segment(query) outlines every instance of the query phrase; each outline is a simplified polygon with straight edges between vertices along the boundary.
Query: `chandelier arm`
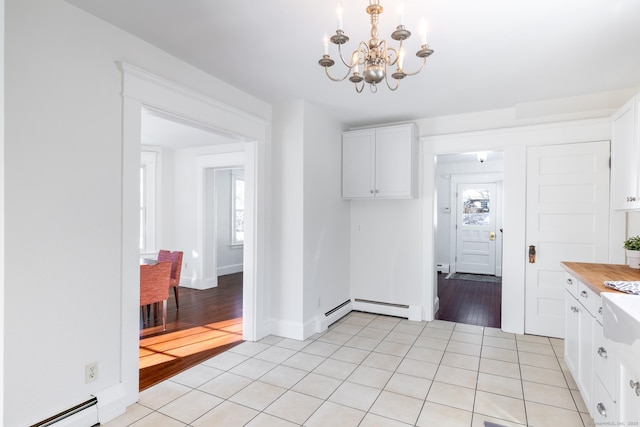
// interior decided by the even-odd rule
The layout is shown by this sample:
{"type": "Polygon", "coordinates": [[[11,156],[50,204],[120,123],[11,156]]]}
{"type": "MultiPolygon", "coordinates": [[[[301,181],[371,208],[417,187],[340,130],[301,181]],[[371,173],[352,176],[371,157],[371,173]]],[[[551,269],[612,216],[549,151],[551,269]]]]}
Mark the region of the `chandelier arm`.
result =
{"type": "Polygon", "coordinates": [[[423,61],[420,67],[414,72],[408,72],[403,70],[406,75],[408,76],[412,76],[416,75],[421,72],[424,67],[426,64],[426,58],[423,58],[423,61]]]}
{"type": "Polygon", "coordinates": [[[385,82],[388,88],[392,91],[393,91],[397,90],[400,84],[400,80],[396,79],[395,78],[396,84],[393,88],[389,83],[388,74],[390,73],[386,72],[385,73],[385,82]]]}
{"type": "Polygon", "coordinates": [[[348,76],[351,71],[351,68],[347,69],[347,73],[341,78],[335,78],[330,75],[328,69],[328,67],[324,67],[325,69],[325,73],[329,79],[335,82],[337,82],[344,81],[348,76]]]}
{"type": "MultiPolygon", "coordinates": [[[[351,60],[348,64],[346,61],[341,50],[341,45],[338,45],[338,50],[339,56],[343,64],[350,69],[353,69],[356,65],[360,63],[359,60],[360,56],[359,53],[362,53],[365,60],[369,51],[368,45],[364,42],[361,41],[358,46],[358,49],[352,52],[351,56],[351,60]],[[358,52],[358,62],[352,64],[353,56],[358,52]]],[[[362,64],[364,66],[364,60],[362,64]]]]}

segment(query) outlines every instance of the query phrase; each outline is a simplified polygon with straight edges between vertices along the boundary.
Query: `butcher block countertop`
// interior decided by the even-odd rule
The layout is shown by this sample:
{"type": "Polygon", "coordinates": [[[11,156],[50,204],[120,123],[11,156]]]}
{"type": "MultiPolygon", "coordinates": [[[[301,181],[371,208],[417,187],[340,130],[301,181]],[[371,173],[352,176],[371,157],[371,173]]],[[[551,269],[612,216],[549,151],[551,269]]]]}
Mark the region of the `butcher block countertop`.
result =
{"type": "Polygon", "coordinates": [[[640,269],[632,269],[626,265],[616,264],[603,264],[591,263],[569,262],[561,262],[563,268],[594,291],[598,295],[602,292],[620,292],[604,286],[604,281],[640,281],[640,269]]]}

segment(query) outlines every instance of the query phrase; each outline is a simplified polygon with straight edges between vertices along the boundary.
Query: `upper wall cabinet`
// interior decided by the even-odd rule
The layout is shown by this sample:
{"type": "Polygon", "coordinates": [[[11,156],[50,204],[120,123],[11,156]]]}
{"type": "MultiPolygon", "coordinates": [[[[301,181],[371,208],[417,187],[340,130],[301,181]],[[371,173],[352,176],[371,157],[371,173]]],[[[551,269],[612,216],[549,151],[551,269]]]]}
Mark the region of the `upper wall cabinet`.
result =
{"type": "Polygon", "coordinates": [[[612,116],[612,148],[611,171],[611,193],[613,209],[620,210],[640,210],[640,95],[637,95],[612,116]]]}
{"type": "Polygon", "coordinates": [[[401,125],[347,132],[343,133],[342,184],[342,192],[343,198],[351,199],[358,198],[409,198],[414,197],[416,184],[417,154],[417,131],[414,124],[401,125]]]}

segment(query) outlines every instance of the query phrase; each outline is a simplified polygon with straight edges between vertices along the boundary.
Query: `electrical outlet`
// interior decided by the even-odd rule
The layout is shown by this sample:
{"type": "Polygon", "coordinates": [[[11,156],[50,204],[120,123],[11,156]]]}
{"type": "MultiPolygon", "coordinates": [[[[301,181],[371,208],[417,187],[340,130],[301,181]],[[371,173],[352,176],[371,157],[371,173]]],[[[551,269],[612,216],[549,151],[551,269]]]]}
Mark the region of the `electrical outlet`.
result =
{"type": "Polygon", "coordinates": [[[98,362],[96,361],[92,362],[85,365],[85,383],[89,383],[94,381],[98,379],[98,362]]]}

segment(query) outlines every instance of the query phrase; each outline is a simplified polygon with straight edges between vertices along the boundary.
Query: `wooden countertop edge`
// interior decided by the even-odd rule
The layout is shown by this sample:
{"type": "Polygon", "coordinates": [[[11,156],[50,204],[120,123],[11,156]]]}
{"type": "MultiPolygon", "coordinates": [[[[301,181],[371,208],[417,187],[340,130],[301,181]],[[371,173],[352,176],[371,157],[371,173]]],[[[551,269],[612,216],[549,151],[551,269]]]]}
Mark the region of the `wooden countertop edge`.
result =
{"type": "Polygon", "coordinates": [[[615,264],[582,263],[578,262],[560,262],[563,268],[587,286],[598,295],[602,292],[620,292],[604,286],[604,281],[614,281],[618,280],[631,281],[640,281],[640,270],[631,268],[626,265],[615,264]]]}

